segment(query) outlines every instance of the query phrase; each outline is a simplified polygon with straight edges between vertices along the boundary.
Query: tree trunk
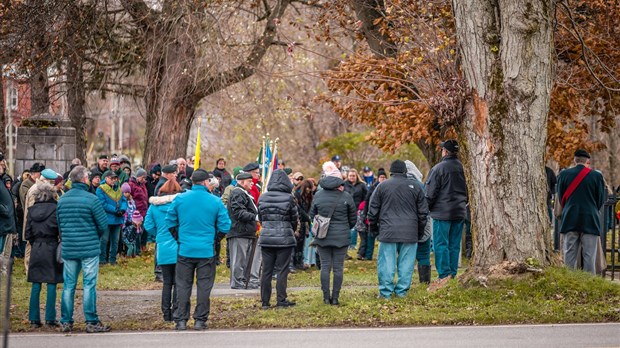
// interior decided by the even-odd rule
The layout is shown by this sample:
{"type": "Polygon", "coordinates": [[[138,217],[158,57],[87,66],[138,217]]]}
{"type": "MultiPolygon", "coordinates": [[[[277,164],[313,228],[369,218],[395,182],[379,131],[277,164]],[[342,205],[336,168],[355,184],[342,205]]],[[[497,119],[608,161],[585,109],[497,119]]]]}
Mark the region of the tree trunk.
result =
{"type": "Polygon", "coordinates": [[[453,8],[456,21],[457,35],[463,59],[463,71],[471,89],[461,138],[463,144],[462,153],[469,189],[475,245],[474,268],[483,271],[504,261],[524,262],[530,257],[542,265],[549,264],[550,226],[546,205],[546,185],[544,169],[544,157],[547,134],[546,127],[553,73],[552,60],[553,49],[552,32],[553,4],[552,0],[475,0],[465,1],[453,0],[453,8]]]}
{"type": "MultiPolygon", "coordinates": [[[[4,89],[5,87],[3,74],[0,73],[0,130],[2,131],[2,135],[0,137],[0,152],[4,153],[8,151],[6,140],[5,131],[8,120],[7,121],[7,116],[5,113],[5,98],[4,89]]],[[[0,64],[0,71],[3,71],[4,66],[0,64]]],[[[7,93],[11,93],[8,90],[7,93]]]]}
{"type": "Polygon", "coordinates": [[[373,54],[379,57],[395,57],[398,52],[397,47],[391,39],[388,34],[381,30],[381,25],[375,24],[375,20],[382,18],[386,19],[385,12],[385,5],[383,0],[352,0],[351,2],[357,17],[362,25],[362,31],[367,42],[373,54]]]}
{"type": "Polygon", "coordinates": [[[86,135],[85,124],[86,122],[84,109],[85,103],[85,88],[83,72],[83,63],[81,58],[76,54],[72,54],[67,59],[66,75],[67,77],[67,113],[72,125],[76,131],[76,157],[80,159],[84,165],[87,163],[86,158],[86,135]]]}
{"type": "Polygon", "coordinates": [[[50,100],[49,97],[49,88],[47,71],[42,67],[41,70],[34,73],[30,80],[31,88],[31,114],[34,115],[49,113],[50,100]]]}

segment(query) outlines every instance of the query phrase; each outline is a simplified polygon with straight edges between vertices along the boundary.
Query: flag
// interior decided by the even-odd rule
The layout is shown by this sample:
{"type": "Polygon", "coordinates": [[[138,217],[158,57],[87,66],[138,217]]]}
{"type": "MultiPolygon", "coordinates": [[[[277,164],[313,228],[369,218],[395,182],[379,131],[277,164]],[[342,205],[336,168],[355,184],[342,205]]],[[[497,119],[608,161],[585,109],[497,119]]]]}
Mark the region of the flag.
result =
{"type": "Polygon", "coordinates": [[[201,143],[200,128],[200,124],[201,122],[199,120],[199,126],[197,132],[197,138],[195,152],[194,171],[200,168],[200,161],[201,143]]]}

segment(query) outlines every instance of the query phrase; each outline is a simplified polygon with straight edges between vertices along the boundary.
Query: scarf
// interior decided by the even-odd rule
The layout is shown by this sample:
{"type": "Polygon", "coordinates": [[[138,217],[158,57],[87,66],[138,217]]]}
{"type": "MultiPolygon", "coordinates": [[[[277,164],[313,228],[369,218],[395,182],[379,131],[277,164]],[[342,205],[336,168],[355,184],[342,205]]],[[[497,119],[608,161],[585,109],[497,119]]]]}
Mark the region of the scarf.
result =
{"type": "Polygon", "coordinates": [[[123,195],[122,190],[118,189],[116,191],[113,187],[109,186],[106,182],[98,187],[111,199],[115,202],[119,202],[121,199],[123,195]]]}

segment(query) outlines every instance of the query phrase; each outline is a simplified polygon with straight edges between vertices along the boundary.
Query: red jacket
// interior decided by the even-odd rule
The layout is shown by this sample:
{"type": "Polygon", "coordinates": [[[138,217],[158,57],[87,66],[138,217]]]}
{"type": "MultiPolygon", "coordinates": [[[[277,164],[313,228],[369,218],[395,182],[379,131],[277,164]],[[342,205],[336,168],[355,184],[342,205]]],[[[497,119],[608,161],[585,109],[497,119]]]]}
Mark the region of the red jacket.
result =
{"type": "Polygon", "coordinates": [[[136,208],[140,214],[144,217],[146,216],[148,208],[148,194],[147,189],[145,183],[140,184],[134,176],[129,180],[129,184],[131,189],[131,195],[135,202],[136,208]]]}
{"type": "Polygon", "coordinates": [[[258,186],[256,184],[260,182],[256,179],[252,178],[252,180],[254,184],[249,192],[253,198],[256,205],[257,206],[258,206],[258,202],[260,195],[260,190],[258,186]]]}

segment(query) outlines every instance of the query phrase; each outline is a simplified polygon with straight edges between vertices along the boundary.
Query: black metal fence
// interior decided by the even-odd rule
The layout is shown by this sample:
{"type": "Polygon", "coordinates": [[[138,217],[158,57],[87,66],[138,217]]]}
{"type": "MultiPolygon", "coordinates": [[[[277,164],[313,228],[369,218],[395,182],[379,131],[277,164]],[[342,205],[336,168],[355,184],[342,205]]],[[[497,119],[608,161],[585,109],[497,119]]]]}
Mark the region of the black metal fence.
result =
{"type": "Polygon", "coordinates": [[[603,271],[603,277],[607,276],[607,272],[610,272],[610,276],[612,280],[615,280],[617,270],[620,271],[620,253],[618,249],[620,245],[618,236],[619,232],[618,220],[616,216],[615,208],[619,199],[620,186],[612,190],[612,194],[608,198],[600,212],[601,230],[601,242],[607,261],[607,267],[603,271]]]}

